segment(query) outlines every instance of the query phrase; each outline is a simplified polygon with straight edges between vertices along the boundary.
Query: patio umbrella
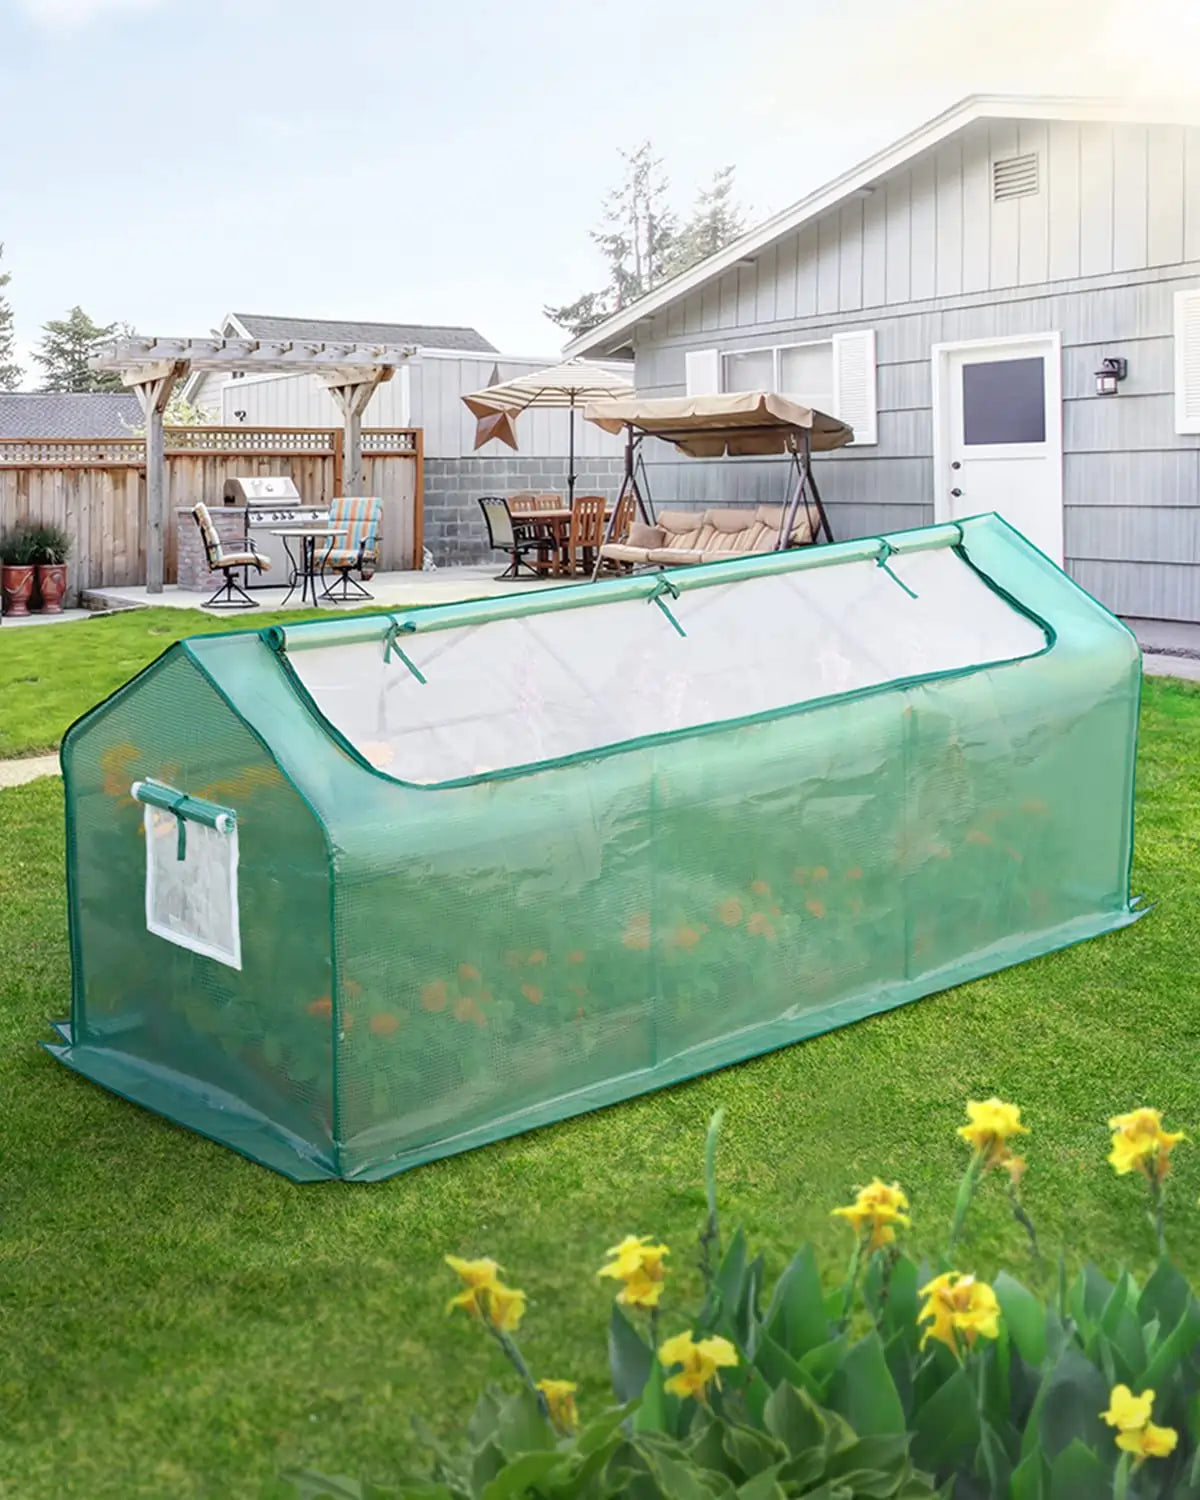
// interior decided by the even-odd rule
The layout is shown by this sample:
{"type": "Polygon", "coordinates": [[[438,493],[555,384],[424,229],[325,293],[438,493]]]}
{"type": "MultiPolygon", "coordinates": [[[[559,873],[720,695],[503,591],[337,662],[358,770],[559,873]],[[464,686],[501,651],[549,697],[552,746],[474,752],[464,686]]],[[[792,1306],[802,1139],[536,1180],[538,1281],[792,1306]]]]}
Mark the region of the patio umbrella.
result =
{"type": "Polygon", "coordinates": [[[572,361],[558,366],[522,375],[505,382],[495,383],[481,391],[463,396],[462,400],[478,421],[475,444],[476,449],[495,436],[517,448],[511,418],[532,407],[566,409],[570,412],[567,486],[569,504],[573,500],[575,481],[575,409],[593,400],[626,398],[634,394],[633,382],[624,374],[611,368],[582,361],[572,361]],[[507,424],[496,423],[498,417],[508,417],[507,424]]]}

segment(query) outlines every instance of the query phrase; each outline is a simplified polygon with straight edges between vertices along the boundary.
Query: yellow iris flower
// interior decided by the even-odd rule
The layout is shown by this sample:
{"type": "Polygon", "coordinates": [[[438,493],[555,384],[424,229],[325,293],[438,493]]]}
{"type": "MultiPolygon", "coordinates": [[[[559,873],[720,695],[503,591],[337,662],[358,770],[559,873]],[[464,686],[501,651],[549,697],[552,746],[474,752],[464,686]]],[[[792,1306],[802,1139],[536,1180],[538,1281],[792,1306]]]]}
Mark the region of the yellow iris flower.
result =
{"type": "Polygon", "coordinates": [[[1103,1421],[1123,1432],[1135,1431],[1149,1424],[1155,1395],[1154,1390],[1148,1390],[1136,1397],[1125,1384],[1118,1384],[1111,1391],[1109,1409],[1101,1414],[1103,1421]]]}
{"type": "Polygon", "coordinates": [[[719,1369],[723,1367],[735,1367],[738,1363],[738,1355],[732,1344],[720,1336],[712,1336],[696,1341],[690,1331],[667,1340],[659,1347],[658,1358],[665,1368],[680,1364],[681,1370],[665,1382],[665,1390],[682,1397],[693,1397],[704,1402],[709,1384],[713,1382],[720,1386],[719,1369]]]}
{"type": "Polygon", "coordinates": [[[967,1101],[967,1111],[969,1123],[958,1128],[957,1132],[983,1159],[987,1166],[999,1166],[1021,1159],[1013,1157],[1008,1145],[1009,1140],[1016,1135],[1029,1133],[1027,1128],[1020,1123],[1020,1107],[1003,1101],[994,1096],[986,1101],[967,1101]]]}
{"type": "Polygon", "coordinates": [[[909,1201],[897,1182],[887,1186],[878,1176],[867,1187],[858,1189],[854,1204],[832,1210],[832,1216],[845,1219],[859,1236],[865,1236],[870,1231],[869,1249],[873,1251],[895,1242],[895,1226],[911,1228],[911,1220],[905,1211],[909,1206],[909,1201]]]}
{"type": "Polygon", "coordinates": [[[447,1255],[445,1261],[464,1281],[465,1289],[447,1302],[447,1313],[459,1308],[488,1322],[500,1332],[512,1332],[518,1327],[525,1311],[526,1297],[523,1292],[506,1286],[499,1280],[500,1266],[489,1258],[470,1260],[447,1255]]]}
{"type": "Polygon", "coordinates": [[[993,1339],[998,1337],[1000,1308],[994,1292],[988,1284],[978,1281],[972,1276],[953,1271],[938,1276],[919,1291],[926,1300],[918,1315],[917,1323],[928,1323],[921,1340],[922,1348],[931,1338],[943,1343],[957,1354],[960,1339],[971,1347],[979,1336],[993,1339]]]}
{"type": "Polygon", "coordinates": [[[545,1398],[551,1420],[563,1432],[572,1432],[578,1427],[578,1413],[575,1399],[576,1383],[568,1381],[549,1379],[544,1379],[536,1382],[536,1388],[545,1398]]]}
{"type": "Polygon", "coordinates": [[[1178,1435],[1173,1428],[1156,1426],[1150,1419],[1155,1392],[1150,1389],[1136,1396],[1122,1383],[1112,1389],[1109,1409],[1100,1414],[1104,1421],[1116,1428],[1115,1441],[1118,1448],[1135,1456],[1135,1465],[1140,1465],[1147,1457],[1169,1457],[1177,1445],[1178,1435]]]}
{"type": "Polygon", "coordinates": [[[1138,1170],[1148,1178],[1161,1182],[1169,1170],[1169,1156],[1175,1145],[1186,1138],[1184,1132],[1168,1132],[1162,1129],[1162,1116],[1160,1110],[1144,1107],[1110,1119],[1107,1126],[1113,1131],[1112,1148],[1108,1160],[1119,1176],[1138,1170]]]}
{"type": "Polygon", "coordinates": [[[667,1245],[651,1243],[651,1237],[629,1235],[618,1245],[610,1248],[606,1253],[611,1259],[599,1270],[598,1275],[622,1281],[624,1285],[616,1300],[623,1305],[646,1309],[657,1308],[664,1287],[665,1277],[664,1257],[670,1253],[667,1245]]]}

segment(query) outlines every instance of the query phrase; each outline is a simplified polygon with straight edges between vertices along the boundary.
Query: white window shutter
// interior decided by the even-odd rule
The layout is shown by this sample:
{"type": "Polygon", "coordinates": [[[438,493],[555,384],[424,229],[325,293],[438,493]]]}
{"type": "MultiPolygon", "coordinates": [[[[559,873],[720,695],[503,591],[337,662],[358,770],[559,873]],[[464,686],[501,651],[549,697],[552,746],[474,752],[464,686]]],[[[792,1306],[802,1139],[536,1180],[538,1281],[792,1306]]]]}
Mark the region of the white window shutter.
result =
{"type": "Polygon", "coordinates": [[[715,348],[688,351],[685,356],[686,395],[705,395],[718,394],[721,388],[720,371],[720,351],[715,348]]]}
{"type": "Polygon", "coordinates": [[[876,336],[873,328],[833,336],[833,369],[834,415],[852,427],[856,445],[877,443],[876,367],[876,336]]]}
{"type": "Polygon", "coordinates": [[[1200,290],[1176,292],[1174,299],[1175,429],[1178,434],[1200,434],[1200,290]]]}

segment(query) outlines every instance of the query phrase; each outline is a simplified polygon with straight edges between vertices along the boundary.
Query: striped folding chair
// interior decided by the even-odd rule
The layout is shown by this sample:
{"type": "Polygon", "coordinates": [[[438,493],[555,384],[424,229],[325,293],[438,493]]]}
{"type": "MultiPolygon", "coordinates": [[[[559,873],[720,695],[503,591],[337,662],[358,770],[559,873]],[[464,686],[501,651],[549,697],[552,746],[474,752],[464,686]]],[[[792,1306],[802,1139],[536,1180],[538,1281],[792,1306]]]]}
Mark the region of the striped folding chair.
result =
{"type": "Polygon", "coordinates": [[[370,579],[376,570],[382,514],[382,502],[378,497],[334,497],[330,503],[330,526],[335,529],[344,528],[345,533],[322,558],[322,571],[328,568],[339,577],[323,591],[321,597],[338,602],[350,602],[356,599],[371,599],[375,596],[350,575],[356,571],[363,581],[370,579]]]}
{"type": "Polygon", "coordinates": [[[200,533],[210,572],[224,573],[224,582],[202,607],[235,609],[258,607],[258,601],[250,598],[244,587],[235,580],[234,573],[254,568],[259,574],[270,569],[270,560],[258,554],[252,541],[246,540],[246,550],[225,552],[207,505],[201,501],[193,507],[192,514],[200,533]]]}

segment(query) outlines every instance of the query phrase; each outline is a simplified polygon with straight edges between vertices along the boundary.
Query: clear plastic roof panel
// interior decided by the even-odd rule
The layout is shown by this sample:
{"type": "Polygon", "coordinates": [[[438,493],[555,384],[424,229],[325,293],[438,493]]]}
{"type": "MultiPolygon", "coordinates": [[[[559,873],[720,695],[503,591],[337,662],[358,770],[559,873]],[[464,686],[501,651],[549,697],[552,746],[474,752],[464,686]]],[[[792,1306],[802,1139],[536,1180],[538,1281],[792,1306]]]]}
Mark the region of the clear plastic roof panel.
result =
{"type": "Polygon", "coordinates": [[[403,657],[375,641],[292,650],[288,661],[319,711],[368,762],[399,781],[427,785],[513,770],[651,737],[757,716],[894,682],[969,670],[1036,655],[1049,645],[1044,626],[1008,602],[950,547],[893,555],[886,568],[869,559],[685,589],[680,595],[606,602],[401,636],[403,657]]]}

